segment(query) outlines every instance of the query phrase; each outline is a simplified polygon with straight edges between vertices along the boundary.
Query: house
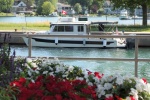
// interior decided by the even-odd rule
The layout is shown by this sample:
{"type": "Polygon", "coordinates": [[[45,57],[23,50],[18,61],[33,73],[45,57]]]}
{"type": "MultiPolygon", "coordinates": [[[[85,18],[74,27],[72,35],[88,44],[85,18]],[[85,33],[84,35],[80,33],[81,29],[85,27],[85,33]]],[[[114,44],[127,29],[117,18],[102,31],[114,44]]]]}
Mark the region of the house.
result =
{"type": "Polygon", "coordinates": [[[27,11],[27,6],[23,1],[19,0],[15,0],[14,3],[14,5],[12,7],[11,12],[17,14],[21,13],[32,14],[33,13],[32,9],[31,11],[27,11]]]}
{"type": "Polygon", "coordinates": [[[60,15],[62,11],[66,11],[67,15],[71,15],[74,14],[74,11],[70,5],[59,3],[57,3],[57,11],[60,15]]]}
{"type": "Polygon", "coordinates": [[[15,13],[19,13],[21,11],[26,11],[27,6],[26,5],[23,1],[17,0],[15,0],[14,3],[14,5],[12,7],[11,12],[15,13]]]}

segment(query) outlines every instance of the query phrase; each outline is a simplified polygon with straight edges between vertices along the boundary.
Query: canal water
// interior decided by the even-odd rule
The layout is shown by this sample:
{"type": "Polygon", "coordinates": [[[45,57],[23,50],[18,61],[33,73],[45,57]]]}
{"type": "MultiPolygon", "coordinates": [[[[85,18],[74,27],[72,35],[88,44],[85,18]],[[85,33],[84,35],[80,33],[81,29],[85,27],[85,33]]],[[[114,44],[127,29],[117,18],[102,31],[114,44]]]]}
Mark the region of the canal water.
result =
{"type": "MultiPolygon", "coordinates": [[[[109,49],[91,48],[47,48],[33,47],[32,50],[32,56],[37,57],[60,57],[58,56],[67,57],[89,57],[87,58],[94,57],[106,57],[123,58],[134,58],[134,49],[129,50],[125,49],[115,48],[109,49]]],[[[117,73],[125,75],[123,74],[134,76],[134,62],[130,61],[131,62],[115,61],[83,61],[78,60],[74,61],[65,61],[67,60],[61,62],[65,63],[63,64],[78,66],[84,69],[88,69],[92,71],[97,71],[104,74],[111,75],[117,73]]],[[[150,62],[139,62],[138,65],[139,65],[138,70],[138,77],[143,78],[143,77],[148,79],[150,83],[150,62]]],[[[17,46],[12,45],[11,47],[12,53],[15,49],[17,57],[18,56],[28,56],[28,47],[26,46],[17,46]]],[[[149,54],[150,48],[139,48],[139,53],[138,57],[141,58],[150,58],[150,52],[149,54]]]]}
{"type": "MultiPolygon", "coordinates": [[[[58,17],[29,17],[20,16],[16,17],[0,17],[0,22],[8,22],[19,23],[23,23],[28,22],[26,23],[35,22],[48,22],[46,21],[51,22],[55,22],[60,18],[58,17]]],[[[92,16],[88,17],[88,20],[91,21],[118,21],[118,24],[121,25],[142,25],[142,19],[138,19],[134,20],[135,19],[127,20],[120,20],[119,17],[113,16],[97,16],[91,17],[92,16]]],[[[150,20],[148,20],[148,24],[150,24],[150,20]]]]}

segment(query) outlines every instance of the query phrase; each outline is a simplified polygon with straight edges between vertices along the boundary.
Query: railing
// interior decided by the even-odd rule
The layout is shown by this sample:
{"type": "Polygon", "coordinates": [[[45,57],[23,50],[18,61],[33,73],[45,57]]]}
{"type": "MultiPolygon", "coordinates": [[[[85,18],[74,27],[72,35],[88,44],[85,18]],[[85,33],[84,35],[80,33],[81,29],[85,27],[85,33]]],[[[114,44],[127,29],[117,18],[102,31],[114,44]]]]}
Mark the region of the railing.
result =
{"type": "MultiPolygon", "coordinates": [[[[32,57],[32,40],[30,40],[34,37],[52,37],[65,38],[63,37],[68,38],[134,38],[135,40],[135,54],[134,58],[89,58],[81,57],[83,58],[79,57],[58,57],[58,59],[63,60],[100,60],[107,61],[105,60],[110,61],[131,61],[135,63],[135,77],[138,77],[138,62],[150,62],[150,58],[148,59],[142,58],[138,58],[138,45],[139,39],[144,38],[150,38],[150,35],[44,35],[38,34],[40,35],[31,34],[15,35],[15,34],[12,36],[17,37],[26,37],[30,38],[28,40],[28,57],[32,57]]],[[[52,58],[54,57],[50,57],[48,58],[52,58]]]]}

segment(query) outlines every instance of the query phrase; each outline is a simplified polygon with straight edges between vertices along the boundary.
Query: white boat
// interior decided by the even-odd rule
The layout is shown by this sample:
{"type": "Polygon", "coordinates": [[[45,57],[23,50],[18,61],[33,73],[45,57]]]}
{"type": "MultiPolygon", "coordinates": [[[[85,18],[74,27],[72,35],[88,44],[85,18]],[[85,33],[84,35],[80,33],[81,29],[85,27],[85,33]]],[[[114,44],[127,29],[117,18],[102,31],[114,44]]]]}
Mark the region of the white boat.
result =
{"type": "Polygon", "coordinates": [[[119,19],[122,20],[127,20],[132,19],[132,16],[131,18],[127,10],[125,9],[124,9],[120,11],[120,14],[119,19]]]}
{"type": "MultiPolygon", "coordinates": [[[[80,18],[80,20],[76,20],[75,18],[69,17],[61,17],[56,23],[52,23],[51,26],[50,30],[45,32],[41,32],[33,33],[37,35],[43,34],[52,35],[87,35],[102,34],[109,33],[104,30],[104,26],[108,24],[108,25],[112,24],[116,24],[119,22],[109,21],[100,21],[98,22],[86,21],[84,17],[84,19],[80,18]],[[98,25],[97,27],[98,31],[90,31],[91,28],[89,28],[93,26],[91,25],[98,25]]],[[[32,46],[43,47],[95,47],[102,48],[100,47],[104,48],[115,47],[125,47],[125,45],[126,45],[122,39],[106,38],[79,38],[75,37],[67,38],[54,37],[56,38],[50,37],[33,37],[32,40],[32,46]]],[[[28,37],[23,37],[23,39],[25,42],[28,47],[28,37]]],[[[118,35],[113,32],[110,33],[113,35],[118,35]]],[[[114,27],[116,26],[112,26],[110,27],[114,27]]],[[[30,33],[26,33],[24,34],[28,34],[30,33]]],[[[109,27],[108,29],[110,29],[109,27]]]]}
{"type": "Polygon", "coordinates": [[[58,12],[51,12],[53,13],[49,14],[49,17],[58,17],[60,16],[56,13],[58,12]]]}
{"type": "Polygon", "coordinates": [[[142,19],[144,18],[136,15],[131,18],[133,19],[142,19]]]}

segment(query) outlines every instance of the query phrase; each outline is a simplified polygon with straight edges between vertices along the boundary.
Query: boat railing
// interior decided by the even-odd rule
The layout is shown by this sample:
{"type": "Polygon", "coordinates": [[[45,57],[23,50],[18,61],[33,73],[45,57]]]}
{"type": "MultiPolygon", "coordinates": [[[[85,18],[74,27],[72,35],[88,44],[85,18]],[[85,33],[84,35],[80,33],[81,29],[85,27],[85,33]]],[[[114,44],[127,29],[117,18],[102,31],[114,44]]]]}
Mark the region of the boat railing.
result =
{"type": "MultiPolygon", "coordinates": [[[[139,44],[139,39],[145,38],[149,38],[150,40],[150,35],[48,35],[44,34],[46,35],[38,34],[40,35],[32,34],[19,34],[21,35],[16,34],[15,36],[15,34],[11,36],[18,37],[26,37],[30,38],[28,40],[28,57],[32,57],[32,38],[35,37],[52,37],[65,38],[63,37],[68,38],[131,38],[135,39],[135,45],[134,50],[135,48],[135,54],[133,58],[116,58],[112,57],[112,58],[105,57],[93,58],[95,57],[90,58],[84,57],[56,57],[60,60],[92,60],[107,61],[125,61],[134,62],[135,66],[134,70],[135,69],[134,75],[135,73],[135,77],[138,77],[138,62],[150,62],[150,58],[139,58],[138,55],[139,47],[138,42],[139,44]]],[[[55,58],[53,57],[48,57],[51,58],[55,58]]]]}

